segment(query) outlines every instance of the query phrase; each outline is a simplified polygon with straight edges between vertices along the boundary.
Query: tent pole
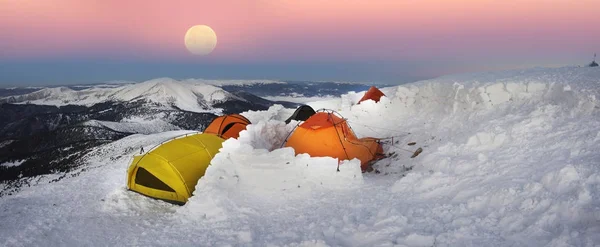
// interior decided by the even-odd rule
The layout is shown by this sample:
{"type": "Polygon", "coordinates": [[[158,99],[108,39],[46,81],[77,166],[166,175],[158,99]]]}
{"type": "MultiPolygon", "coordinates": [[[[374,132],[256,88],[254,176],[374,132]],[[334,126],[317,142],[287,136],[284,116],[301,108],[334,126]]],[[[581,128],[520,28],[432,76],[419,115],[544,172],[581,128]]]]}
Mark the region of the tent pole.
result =
{"type": "MultiPolygon", "coordinates": [[[[341,145],[343,149],[345,154],[346,154],[346,158],[349,159],[349,156],[343,143],[341,139],[341,137],[339,133],[338,132],[336,125],[331,117],[331,114],[333,113],[328,113],[328,116],[332,122],[336,133],[338,137],[338,141],[339,140],[341,145]]],[[[339,168],[340,164],[340,161],[338,160],[337,172],[341,171],[340,170],[339,168]]],[[[342,121],[343,122],[346,120],[342,121]]]]}

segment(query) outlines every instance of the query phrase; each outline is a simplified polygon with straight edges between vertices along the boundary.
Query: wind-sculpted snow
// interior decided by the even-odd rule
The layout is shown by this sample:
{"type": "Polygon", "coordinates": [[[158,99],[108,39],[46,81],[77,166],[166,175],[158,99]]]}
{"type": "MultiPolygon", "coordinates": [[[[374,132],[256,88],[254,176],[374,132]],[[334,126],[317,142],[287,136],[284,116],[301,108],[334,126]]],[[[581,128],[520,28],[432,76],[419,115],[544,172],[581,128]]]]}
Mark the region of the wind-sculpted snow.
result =
{"type": "MultiPolygon", "coordinates": [[[[282,122],[294,111],[275,105],[265,111],[254,111],[242,113],[254,123],[240,134],[240,138],[227,140],[198,184],[194,195],[186,205],[181,207],[147,198],[125,190],[125,173],[132,154],[185,132],[171,132],[149,135],[133,135],[104,146],[87,155],[85,171],[78,171],[55,183],[40,183],[17,194],[0,198],[0,245],[99,245],[302,246],[594,246],[600,244],[600,133],[600,71],[592,68],[561,68],[495,72],[450,76],[382,89],[386,96],[378,103],[367,101],[357,104],[363,92],[351,92],[339,98],[309,103],[313,108],[333,108],[346,118],[358,136],[385,137],[384,151],[390,156],[374,164],[374,172],[361,174],[358,160],[343,161],[337,173],[338,161],[331,158],[316,158],[303,154],[295,156],[291,148],[278,148],[297,122],[286,125],[282,122]],[[418,146],[424,151],[414,159],[409,158],[418,146]]],[[[44,182],[61,174],[39,177],[44,182]]]]}
{"type": "Polygon", "coordinates": [[[196,187],[193,199],[179,212],[183,215],[195,215],[204,218],[227,217],[223,212],[228,212],[237,208],[235,204],[231,205],[231,198],[236,197],[248,198],[261,204],[275,206],[282,204],[293,203],[297,200],[303,200],[311,193],[321,193],[328,192],[333,193],[337,190],[349,190],[359,188],[363,183],[359,160],[344,161],[341,165],[341,170],[337,172],[338,160],[328,157],[312,158],[305,154],[295,156],[293,148],[279,148],[293,127],[282,122],[273,120],[250,125],[246,131],[241,132],[239,140],[231,139],[223,143],[223,147],[218,155],[211,161],[211,165],[196,187]],[[215,208],[219,209],[217,215],[210,215],[215,208]],[[207,207],[215,207],[211,210],[206,210],[207,207]]]}

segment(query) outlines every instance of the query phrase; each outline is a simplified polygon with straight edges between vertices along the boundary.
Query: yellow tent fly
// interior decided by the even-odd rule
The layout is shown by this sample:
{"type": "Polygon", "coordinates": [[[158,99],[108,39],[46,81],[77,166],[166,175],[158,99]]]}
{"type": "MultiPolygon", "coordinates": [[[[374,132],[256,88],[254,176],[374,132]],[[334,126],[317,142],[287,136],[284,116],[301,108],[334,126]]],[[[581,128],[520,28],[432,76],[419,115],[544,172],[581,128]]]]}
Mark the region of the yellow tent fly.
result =
{"type": "Polygon", "coordinates": [[[204,174],[212,159],[218,152],[222,145],[223,139],[215,135],[194,133],[170,140],[142,155],[136,155],[128,170],[128,188],[131,190],[153,198],[159,199],[178,204],[185,204],[193,192],[198,181],[204,174]]]}

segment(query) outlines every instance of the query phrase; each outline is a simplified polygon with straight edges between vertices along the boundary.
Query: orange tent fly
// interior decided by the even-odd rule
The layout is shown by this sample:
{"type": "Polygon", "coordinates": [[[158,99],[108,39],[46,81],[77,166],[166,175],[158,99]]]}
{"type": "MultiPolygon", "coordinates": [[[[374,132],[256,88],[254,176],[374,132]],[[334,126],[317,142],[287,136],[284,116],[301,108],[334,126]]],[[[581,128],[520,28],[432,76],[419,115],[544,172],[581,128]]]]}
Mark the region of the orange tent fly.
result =
{"type": "Polygon", "coordinates": [[[230,115],[226,115],[215,118],[207,127],[204,131],[204,133],[216,135],[224,139],[234,138],[238,138],[241,131],[245,129],[248,124],[250,124],[249,120],[243,116],[238,114],[232,114],[230,115]]]}
{"type": "Polygon", "coordinates": [[[359,139],[353,132],[345,119],[337,116],[332,112],[318,112],[297,127],[285,142],[285,147],[293,147],[296,154],[306,153],[314,157],[330,157],[337,158],[341,160],[348,160],[356,158],[360,160],[362,169],[367,171],[370,162],[382,156],[383,150],[377,138],[372,138],[368,137],[359,139]]]}
{"type": "Polygon", "coordinates": [[[367,92],[365,94],[359,101],[358,103],[360,104],[360,102],[371,99],[372,100],[376,102],[379,102],[381,97],[386,95],[377,88],[373,86],[371,86],[367,92]]]}

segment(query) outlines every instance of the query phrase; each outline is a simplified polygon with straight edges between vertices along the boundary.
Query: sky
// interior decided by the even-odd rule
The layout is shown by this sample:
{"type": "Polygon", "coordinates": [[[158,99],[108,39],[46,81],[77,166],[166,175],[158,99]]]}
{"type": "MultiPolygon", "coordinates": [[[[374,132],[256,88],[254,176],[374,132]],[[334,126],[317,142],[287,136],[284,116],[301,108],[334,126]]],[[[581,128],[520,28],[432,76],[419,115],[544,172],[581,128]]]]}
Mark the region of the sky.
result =
{"type": "Polygon", "coordinates": [[[0,0],[0,86],[90,83],[117,80],[141,81],[158,77],[222,79],[257,79],[370,82],[375,83],[401,83],[453,73],[538,67],[581,65],[591,62],[594,52],[600,52],[600,1],[594,0],[364,0],[220,0],[169,1],[147,0],[0,0]],[[185,47],[184,35],[191,26],[209,25],[217,34],[217,45],[213,52],[205,56],[192,55],[185,47]]]}

